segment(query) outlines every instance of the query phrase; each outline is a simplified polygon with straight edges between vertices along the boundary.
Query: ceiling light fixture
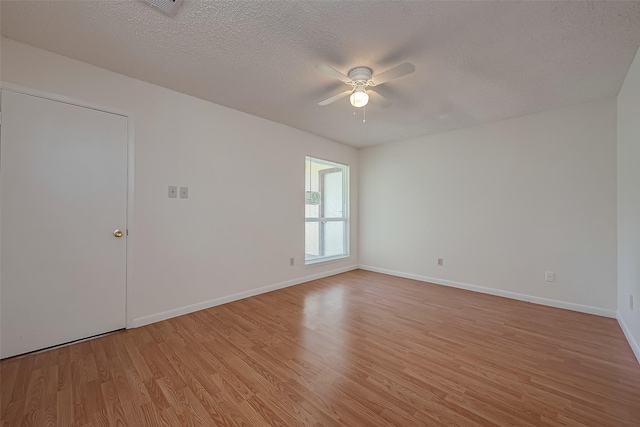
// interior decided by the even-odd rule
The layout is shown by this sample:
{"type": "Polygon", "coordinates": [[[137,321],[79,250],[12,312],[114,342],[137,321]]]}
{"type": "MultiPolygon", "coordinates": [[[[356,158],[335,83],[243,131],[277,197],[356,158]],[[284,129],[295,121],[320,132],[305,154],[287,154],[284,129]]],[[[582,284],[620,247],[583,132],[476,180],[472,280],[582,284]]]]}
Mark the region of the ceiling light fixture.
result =
{"type": "Polygon", "coordinates": [[[391,101],[382,96],[376,89],[376,87],[390,81],[414,72],[415,68],[413,64],[405,62],[381,73],[373,76],[370,68],[361,66],[351,69],[347,75],[346,75],[326,64],[318,64],[317,69],[324,74],[349,85],[351,88],[318,103],[322,106],[328,105],[338,100],[350,96],[350,102],[354,107],[359,108],[368,105],[370,95],[373,96],[373,101],[380,106],[384,108],[391,105],[391,101]]]}
{"type": "Polygon", "coordinates": [[[358,88],[351,94],[350,99],[351,104],[355,107],[360,108],[366,106],[369,100],[369,96],[366,92],[363,87],[362,88],[358,88]]]}

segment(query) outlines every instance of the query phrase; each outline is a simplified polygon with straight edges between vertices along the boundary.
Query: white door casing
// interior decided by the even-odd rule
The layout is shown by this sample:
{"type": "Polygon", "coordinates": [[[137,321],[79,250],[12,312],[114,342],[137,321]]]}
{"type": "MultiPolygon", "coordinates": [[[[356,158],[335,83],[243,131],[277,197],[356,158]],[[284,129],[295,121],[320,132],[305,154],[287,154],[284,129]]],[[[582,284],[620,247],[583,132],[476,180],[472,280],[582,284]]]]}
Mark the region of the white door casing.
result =
{"type": "Polygon", "coordinates": [[[127,216],[127,185],[128,118],[121,115],[3,89],[0,152],[0,180],[2,211],[0,218],[1,348],[3,358],[91,336],[125,327],[127,252],[126,238],[127,216]],[[117,239],[112,233],[117,229],[123,230],[124,236],[117,239]]]}

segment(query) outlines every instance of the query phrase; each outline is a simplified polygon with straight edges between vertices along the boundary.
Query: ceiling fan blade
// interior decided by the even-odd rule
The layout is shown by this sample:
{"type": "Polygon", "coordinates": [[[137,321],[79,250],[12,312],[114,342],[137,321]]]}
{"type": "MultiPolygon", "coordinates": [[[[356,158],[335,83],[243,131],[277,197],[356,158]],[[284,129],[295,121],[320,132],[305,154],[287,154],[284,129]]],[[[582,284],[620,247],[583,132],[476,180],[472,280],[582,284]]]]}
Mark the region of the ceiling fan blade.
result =
{"type": "Polygon", "coordinates": [[[392,101],[385,97],[379,93],[372,89],[370,89],[367,91],[370,97],[370,99],[374,104],[378,105],[383,108],[386,108],[392,105],[392,101]]]}
{"type": "Polygon", "coordinates": [[[373,82],[377,85],[380,85],[388,81],[413,73],[415,70],[415,66],[410,63],[406,62],[399,65],[377,75],[372,77],[373,82]]]}
{"type": "Polygon", "coordinates": [[[325,106],[330,104],[342,98],[347,96],[352,93],[352,89],[347,91],[343,92],[333,96],[318,103],[318,105],[325,106]]]}
{"type": "Polygon", "coordinates": [[[325,64],[318,64],[316,68],[321,72],[328,76],[343,82],[347,83],[351,81],[350,78],[337,70],[325,64]]]}

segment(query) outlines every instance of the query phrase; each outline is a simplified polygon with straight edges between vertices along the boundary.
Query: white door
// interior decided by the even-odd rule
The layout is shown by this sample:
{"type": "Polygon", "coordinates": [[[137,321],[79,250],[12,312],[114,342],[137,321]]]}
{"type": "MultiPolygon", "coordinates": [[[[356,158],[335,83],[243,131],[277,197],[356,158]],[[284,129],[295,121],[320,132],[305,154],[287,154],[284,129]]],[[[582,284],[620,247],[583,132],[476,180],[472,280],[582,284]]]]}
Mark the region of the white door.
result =
{"type": "Polygon", "coordinates": [[[2,89],[1,107],[2,115],[0,147],[0,252],[1,358],[8,357],[119,329],[125,327],[126,281],[126,226],[128,117],[2,89]],[[124,232],[119,239],[113,234],[118,229],[124,232]]]}

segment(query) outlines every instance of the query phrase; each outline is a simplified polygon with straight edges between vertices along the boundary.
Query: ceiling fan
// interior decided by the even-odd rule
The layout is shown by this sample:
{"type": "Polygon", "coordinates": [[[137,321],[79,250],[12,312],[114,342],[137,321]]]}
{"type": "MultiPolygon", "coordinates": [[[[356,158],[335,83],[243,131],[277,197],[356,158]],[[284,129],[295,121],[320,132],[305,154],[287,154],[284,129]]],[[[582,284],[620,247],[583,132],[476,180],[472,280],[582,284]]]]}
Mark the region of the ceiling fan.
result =
{"type": "Polygon", "coordinates": [[[415,67],[412,63],[405,62],[379,74],[372,76],[372,69],[362,66],[351,69],[347,75],[346,75],[326,64],[318,64],[317,69],[322,73],[339,80],[352,87],[348,90],[317,103],[322,106],[328,105],[340,99],[350,95],[350,101],[353,106],[358,108],[363,107],[369,102],[370,96],[374,103],[386,108],[391,105],[392,102],[378,93],[374,88],[387,82],[415,72],[415,67]]]}

